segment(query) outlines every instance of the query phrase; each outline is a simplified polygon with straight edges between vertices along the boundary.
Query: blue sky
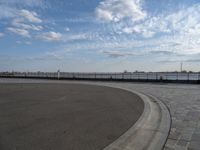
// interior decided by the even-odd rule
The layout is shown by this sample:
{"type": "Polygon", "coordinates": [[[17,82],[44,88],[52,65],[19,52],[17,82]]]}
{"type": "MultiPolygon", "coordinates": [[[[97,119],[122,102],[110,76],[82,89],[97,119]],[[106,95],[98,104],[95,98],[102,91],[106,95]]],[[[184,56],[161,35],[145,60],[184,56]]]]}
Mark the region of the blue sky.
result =
{"type": "Polygon", "coordinates": [[[148,71],[172,71],[180,69],[180,62],[183,62],[183,67],[187,70],[200,71],[200,0],[105,0],[61,0],[57,1],[53,0],[0,0],[0,71],[55,71],[59,69],[62,71],[99,72],[109,71],[110,72],[117,72],[126,70],[131,71],[139,70],[148,71]]]}

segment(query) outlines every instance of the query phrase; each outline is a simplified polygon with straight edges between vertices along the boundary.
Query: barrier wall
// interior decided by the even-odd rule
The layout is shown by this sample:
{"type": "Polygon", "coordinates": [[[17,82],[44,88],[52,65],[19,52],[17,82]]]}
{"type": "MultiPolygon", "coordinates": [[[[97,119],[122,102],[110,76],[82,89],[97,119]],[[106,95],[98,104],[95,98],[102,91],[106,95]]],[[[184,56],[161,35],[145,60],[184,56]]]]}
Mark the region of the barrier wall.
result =
{"type": "Polygon", "coordinates": [[[75,72],[77,73],[70,72],[72,73],[66,72],[9,72],[0,72],[0,77],[20,78],[38,78],[55,79],[59,79],[88,80],[106,80],[135,81],[148,81],[177,82],[182,82],[199,83],[200,79],[200,73],[190,73],[172,72],[157,72],[151,73],[153,72],[145,73],[141,72],[125,73],[81,73],[75,72]]]}

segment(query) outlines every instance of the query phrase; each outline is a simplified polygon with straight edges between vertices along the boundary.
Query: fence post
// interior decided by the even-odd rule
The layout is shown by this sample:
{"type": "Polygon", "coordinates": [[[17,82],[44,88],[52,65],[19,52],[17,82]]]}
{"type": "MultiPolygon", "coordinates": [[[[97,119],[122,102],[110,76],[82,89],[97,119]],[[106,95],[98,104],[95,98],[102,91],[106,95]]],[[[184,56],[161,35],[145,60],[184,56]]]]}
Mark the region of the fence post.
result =
{"type": "Polygon", "coordinates": [[[57,77],[59,81],[60,78],[60,70],[57,71],[57,77]]]}
{"type": "Polygon", "coordinates": [[[149,75],[147,71],[147,81],[149,79],[149,75]]]}
{"type": "Polygon", "coordinates": [[[156,80],[158,80],[158,73],[156,71],[156,80]]]}

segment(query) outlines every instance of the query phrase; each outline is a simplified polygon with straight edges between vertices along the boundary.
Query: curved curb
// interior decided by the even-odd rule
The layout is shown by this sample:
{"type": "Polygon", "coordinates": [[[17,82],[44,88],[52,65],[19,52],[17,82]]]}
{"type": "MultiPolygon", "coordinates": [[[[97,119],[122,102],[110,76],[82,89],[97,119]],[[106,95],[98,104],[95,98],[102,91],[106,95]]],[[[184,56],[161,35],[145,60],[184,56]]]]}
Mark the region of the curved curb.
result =
{"type": "Polygon", "coordinates": [[[137,95],[143,100],[144,104],[144,110],[142,114],[136,123],[126,132],[116,140],[112,143],[103,149],[104,150],[162,150],[166,142],[171,126],[171,119],[169,111],[163,102],[162,102],[156,98],[151,95],[144,94],[127,88],[123,88],[116,85],[107,85],[100,83],[78,82],[74,82],[77,83],[101,86],[116,88],[128,91],[133,93],[137,95]]]}
{"type": "Polygon", "coordinates": [[[169,112],[167,108],[161,101],[156,98],[152,96],[148,96],[138,92],[129,89],[112,86],[108,87],[113,87],[132,92],[132,93],[136,94],[141,97],[141,98],[144,102],[144,111],[143,113],[137,122],[126,132],[115,141],[109,145],[105,148],[102,150],[159,150],[163,149],[169,133],[171,121],[169,112]]]}
{"type": "Polygon", "coordinates": [[[126,132],[116,140],[112,143],[103,149],[104,150],[162,150],[166,142],[171,126],[171,119],[169,111],[163,102],[156,98],[151,95],[144,94],[133,90],[132,89],[120,87],[116,85],[106,85],[101,83],[81,82],[75,82],[77,83],[93,85],[109,87],[116,88],[128,91],[133,93],[137,95],[143,100],[144,104],[144,110],[142,114],[136,123],[126,132]]]}

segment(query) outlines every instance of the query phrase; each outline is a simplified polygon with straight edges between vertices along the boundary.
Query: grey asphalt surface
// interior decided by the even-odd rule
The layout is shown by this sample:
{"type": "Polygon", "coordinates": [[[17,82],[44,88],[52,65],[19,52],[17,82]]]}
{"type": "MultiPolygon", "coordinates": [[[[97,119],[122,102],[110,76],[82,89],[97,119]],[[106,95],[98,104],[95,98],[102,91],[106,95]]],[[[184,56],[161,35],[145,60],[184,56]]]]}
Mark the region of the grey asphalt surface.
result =
{"type": "Polygon", "coordinates": [[[27,84],[6,84],[0,83],[0,150],[98,150],[102,149],[111,143],[130,128],[139,118],[143,111],[144,107],[143,101],[136,95],[127,91],[106,87],[76,84],[33,84],[35,83],[27,84]]]}

